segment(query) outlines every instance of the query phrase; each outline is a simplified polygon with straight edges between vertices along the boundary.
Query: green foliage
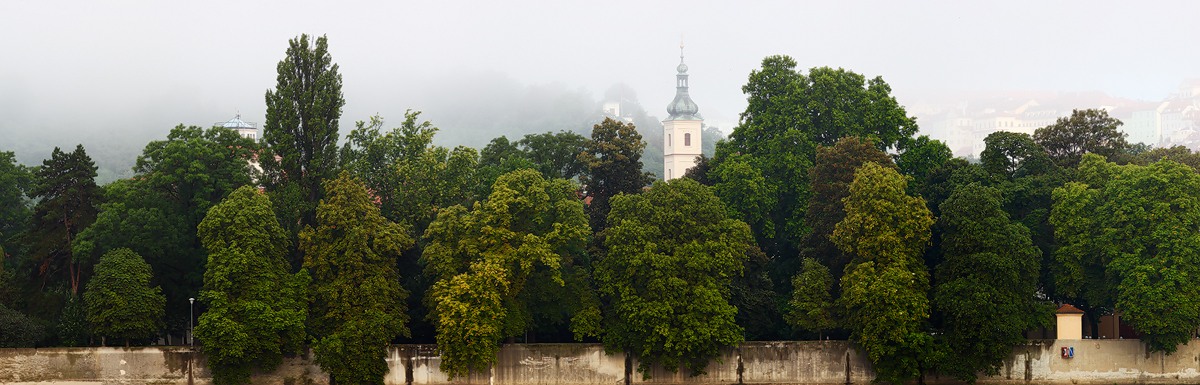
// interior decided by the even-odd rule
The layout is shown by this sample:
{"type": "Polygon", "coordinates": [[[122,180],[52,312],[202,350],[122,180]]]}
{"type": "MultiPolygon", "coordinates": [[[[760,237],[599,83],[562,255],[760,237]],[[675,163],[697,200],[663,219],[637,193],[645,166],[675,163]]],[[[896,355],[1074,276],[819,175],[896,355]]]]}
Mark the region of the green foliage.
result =
{"type": "MultiPolygon", "coordinates": [[[[582,204],[576,196],[574,183],[563,179],[546,180],[537,171],[527,169],[510,172],[498,178],[486,200],[475,203],[471,211],[460,205],[443,210],[425,233],[427,243],[422,258],[426,266],[426,277],[437,280],[426,296],[437,331],[437,341],[443,357],[441,370],[453,377],[465,376],[472,368],[480,370],[494,362],[499,340],[533,328],[535,320],[546,311],[529,291],[544,287],[558,287],[558,292],[583,293],[579,287],[562,287],[577,280],[564,279],[562,270],[583,254],[583,249],[590,236],[582,204]]],[[[588,310],[586,301],[576,297],[567,306],[576,308],[571,313],[595,314],[595,304],[588,310]]],[[[585,317],[574,320],[578,331],[595,328],[595,323],[585,317]]]]}
{"type": "Polygon", "coordinates": [[[988,135],[984,140],[985,144],[985,150],[981,152],[981,162],[984,169],[993,174],[1001,176],[1003,180],[1013,180],[1025,175],[1046,173],[1057,167],[1044,148],[1036,142],[1027,134],[1002,131],[998,131],[988,135]]]}
{"type": "Polygon", "coordinates": [[[1200,170],[1200,153],[1196,153],[1184,146],[1179,145],[1168,148],[1157,148],[1141,153],[1134,157],[1134,162],[1144,165],[1164,160],[1169,160],[1192,167],[1195,170],[1200,170]]]}
{"type": "Polygon", "coordinates": [[[151,268],[139,255],[128,249],[117,249],[106,253],[95,267],[95,276],[87,283],[87,290],[83,295],[86,305],[89,320],[95,327],[95,333],[104,336],[125,339],[127,346],[130,338],[147,338],[164,328],[163,321],[165,299],[159,287],[149,287],[152,275],[151,268]]]}
{"type": "Polygon", "coordinates": [[[579,161],[587,165],[587,170],[579,179],[592,199],[588,208],[591,217],[590,224],[593,231],[600,232],[604,227],[606,218],[610,209],[609,199],[619,194],[637,194],[654,179],[650,173],[642,171],[641,155],[646,144],[634,126],[607,117],[603,122],[594,126],[590,140],[586,141],[586,149],[578,155],[579,161]]]}
{"type": "Polygon", "coordinates": [[[1078,166],[1084,153],[1094,153],[1112,160],[1128,161],[1126,153],[1130,146],[1125,139],[1127,135],[1119,129],[1123,122],[1109,116],[1106,110],[1100,109],[1073,110],[1070,117],[1057,118],[1056,123],[1037,129],[1032,139],[1045,148],[1047,152],[1057,165],[1064,168],[1074,168],[1078,166]]]}
{"type": "Polygon", "coordinates": [[[252,366],[268,371],[277,367],[283,354],[300,351],[305,338],[304,322],[307,316],[306,290],[309,280],[306,270],[292,276],[287,258],[289,235],[278,225],[268,197],[250,186],[243,186],[210,210],[197,229],[205,248],[209,253],[204,275],[204,289],[198,297],[208,308],[200,317],[194,335],[203,343],[216,384],[247,383],[252,366]]]}
{"type": "Polygon", "coordinates": [[[806,225],[811,231],[805,236],[802,246],[801,255],[805,258],[815,258],[823,265],[829,268],[834,280],[840,280],[853,255],[840,251],[830,238],[836,227],[846,216],[842,200],[849,195],[849,188],[855,178],[855,173],[862,165],[871,162],[890,167],[894,167],[890,156],[879,150],[872,139],[851,138],[841,138],[833,147],[818,147],[815,164],[810,170],[813,196],[809,202],[806,214],[806,225]]]}
{"type": "Polygon", "coordinates": [[[43,328],[32,319],[17,311],[9,309],[0,303],[0,348],[33,348],[38,341],[42,339],[43,335],[43,328]]]}
{"type": "Polygon", "coordinates": [[[587,138],[573,132],[561,131],[557,133],[548,132],[541,134],[528,134],[515,144],[522,147],[526,157],[536,165],[536,169],[549,179],[573,179],[587,171],[588,164],[580,161],[578,155],[586,149],[587,138]]]}
{"type": "Polygon", "coordinates": [[[803,258],[801,270],[793,279],[792,283],[794,288],[789,306],[788,322],[798,329],[819,333],[823,330],[836,326],[831,292],[835,281],[828,268],[812,258],[803,258]]]}
{"type": "Polygon", "coordinates": [[[16,161],[15,154],[10,151],[0,151],[0,258],[6,249],[15,249],[17,242],[9,242],[9,238],[14,236],[24,231],[33,213],[32,204],[25,194],[32,189],[34,180],[31,168],[22,165],[16,161]]]}
{"type": "Polygon", "coordinates": [[[776,185],[768,182],[762,173],[762,169],[754,165],[756,159],[750,155],[734,154],[725,157],[717,168],[712,171],[720,182],[713,186],[713,191],[727,206],[729,217],[740,220],[751,226],[756,235],[771,239],[775,236],[774,223],[771,219],[771,210],[777,205],[776,185]]]}
{"type": "Polygon", "coordinates": [[[402,124],[388,132],[383,132],[384,119],[380,116],[372,116],[369,122],[360,121],[356,122],[356,128],[351,131],[340,153],[340,159],[342,168],[359,178],[379,201],[381,214],[390,220],[399,221],[401,216],[396,212],[405,202],[397,197],[398,191],[405,182],[397,172],[397,167],[421,156],[426,152],[438,130],[428,121],[417,123],[421,111],[407,110],[402,124]]]}
{"type": "Polygon", "coordinates": [[[308,327],[314,338],[315,361],[339,383],[360,384],[381,383],[387,371],[385,359],[388,344],[397,336],[408,335],[405,299],[408,294],[402,287],[396,266],[397,256],[414,244],[405,228],[384,218],[361,182],[344,171],[338,178],[324,182],[325,197],[316,210],[316,228],[308,227],[300,234],[301,248],[305,256],[304,266],[311,278],[308,327]]]}
{"type": "Polygon", "coordinates": [[[1191,278],[1200,273],[1200,232],[1194,224],[1200,222],[1200,206],[1195,201],[1200,194],[1200,177],[1189,167],[1170,161],[1157,162],[1149,166],[1117,166],[1089,153],[1083,157],[1079,167],[1082,183],[1073,183],[1056,190],[1052,221],[1063,244],[1056,255],[1061,265],[1061,286],[1095,302],[1108,303],[1124,314],[1123,320],[1145,335],[1141,338],[1152,351],[1174,352],[1178,345],[1189,343],[1200,320],[1200,303],[1193,300],[1200,295],[1200,283],[1191,278]]]}
{"type": "Polygon", "coordinates": [[[476,187],[476,196],[488,196],[491,187],[500,176],[516,170],[529,169],[535,169],[539,166],[529,159],[526,153],[517,146],[517,142],[510,142],[505,135],[492,139],[487,146],[480,151],[479,166],[479,183],[476,187]]]}
{"type": "Polygon", "coordinates": [[[944,142],[930,139],[927,135],[922,135],[914,139],[902,140],[898,145],[900,151],[899,155],[894,155],[897,166],[901,173],[919,180],[936,168],[940,166],[953,157],[952,151],[944,142]]]}
{"type": "MultiPolygon", "coordinates": [[[[764,208],[771,226],[751,224],[759,245],[777,261],[791,265],[779,267],[780,280],[790,279],[798,265],[795,257],[804,236],[809,230],[805,222],[806,210],[813,192],[810,188],[810,168],[815,164],[817,146],[832,146],[843,137],[873,138],[878,149],[885,150],[906,142],[917,130],[916,124],[890,94],[891,88],[879,77],[870,80],[852,71],[822,67],[810,69],[807,76],[795,70],[796,62],[788,56],[769,56],[762,61],[762,68],[752,72],[742,91],[747,94],[748,107],[741,115],[741,124],[735,128],[728,140],[718,145],[716,172],[722,174],[726,158],[738,154],[751,156],[749,163],[769,185],[766,189],[775,195],[756,200],[775,204],[764,208]]],[[[735,199],[729,190],[718,188],[719,197],[728,202],[735,199]]],[[[744,184],[738,180],[722,179],[717,184],[727,183],[744,184]]]]}
{"type": "Polygon", "coordinates": [[[168,198],[147,179],[129,179],[115,181],[103,187],[105,202],[99,206],[99,213],[95,222],[81,233],[72,243],[74,255],[84,260],[98,260],[107,251],[122,248],[127,248],[138,254],[151,266],[153,273],[152,285],[161,286],[166,299],[166,314],[172,327],[182,322],[183,327],[187,326],[188,306],[187,298],[195,296],[202,284],[204,251],[198,243],[194,224],[190,226],[179,202],[168,198]]]}
{"type": "MultiPolygon", "coordinates": [[[[338,122],[345,102],[341,91],[342,78],[328,51],[326,36],[317,37],[314,42],[303,33],[300,37],[290,40],[286,58],[277,64],[277,87],[265,94],[267,108],[262,140],[265,146],[259,157],[265,175],[262,182],[270,192],[292,185],[291,202],[277,209],[296,211],[302,225],[314,224],[316,206],[323,196],[322,181],[334,178],[338,163],[338,122]]],[[[284,219],[291,219],[281,215],[281,223],[295,223],[284,219]]]]}
{"type": "Polygon", "coordinates": [[[938,266],[936,287],[933,293],[935,309],[943,323],[943,333],[939,334],[940,345],[934,361],[939,370],[972,384],[978,373],[995,376],[1011,353],[1013,346],[1026,342],[1023,331],[1051,324],[1053,314],[1050,305],[1035,298],[1038,289],[1040,250],[1031,242],[1028,229],[1018,223],[1011,222],[1001,206],[1002,199],[999,190],[974,183],[958,187],[951,197],[941,204],[940,226],[944,232],[942,243],[945,260],[938,266]]]}
{"type": "Polygon", "coordinates": [[[649,192],[638,195],[619,195],[612,200],[613,208],[609,216],[606,243],[610,253],[597,264],[595,273],[601,291],[612,305],[607,311],[603,341],[609,351],[628,351],[637,357],[643,377],[649,379],[649,366],[657,362],[672,372],[682,364],[690,369],[693,375],[703,374],[709,360],[723,347],[742,341],[742,328],[735,323],[736,308],[730,304],[729,281],[741,274],[747,251],[754,241],[746,223],[727,217],[725,207],[708,188],[684,177],[667,182],[656,182],[649,192]]]}
{"type": "MultiPolygon", "coordinates": [[[[209,210],[236,189],[254,183],[254,171],[248,163],[254,158],[257,145],[253,139],[245,138],[233,130],[215,126],[206,130],[199,127],[178,125],[170,131],[166,141],[151,141],[138,158],[134,170],[165,198],[180,205],[181,212],[176,214],[184,217],[188,228],[195,228],[203,219],[209,210]]],[[[198,237],[192,242],[198,245],[198,237]]]]}
{"type": "Polygon", "coordinates": [[[153,283],[161,287],[167,299],[166,315],[171,331],[181,335],[189,317],[188,297],[193,297],[202,288],[206,254],[196,230],[208,210],[238,188],[253,184],[254,171],[248,164],[255,155],[256,143],[227,128],[213,127],[208,129],[179,125],[172,129],[165,140],[151,142],[146,145],[134,169],[138,174],[136,178],[116,181],[104,187],[105,203],[99,207],[99,214],[94,225],[81,232],[73,244],[73,251],[78,256],[95,260],[106,251],[119,248],[128,248],[144,258],[151,266],[155,277],[153,283]]]}
{"type": "Polygon", "coordinates": [[[422,234],[432,221],[436,219],[439,210],[450,206],[472,202],[476,197],[475,192],[479,184],[478,157],[474,148],[459,146],[451,150],[438,146],[429,149],[416,158],[401,163],[396,169],[397,176],[405,182],[400,184],[396,193],[398,204],[395,208],[396,222],[413,225],[413,234],[422,234]]]}
{"type": "Polygon", "coordinates": [[[86,305],[84,299],[78,295],[73,295],[68,297],[66,303],[63,307],[58,319],[57,332],[59,341],[62,345],[72,347],[87,346],[91,335],[92,325],[88,322],[86,305]]]}
{"type": "Polygon", "coordinates": [[[899,384],[920,374],[931,338],[923,326],[929,316],[928,274],[921,258],[929,241],[929,229],[934,221],[923,199],[909,196],[905,192],[907,179],[893,169],[874,163],[866,163],[857,171],[848,196],[844,200],[846,218],[838,224],[831,238],[842,250],[854,256],[841,281],[842,294],[840,301],[846,310],[846,326],[852,330],[852,338],[865,349],[877,372],[877,380],[899,384]]]}
{"type": "Polygon", "coordinates": [[[88,261],[73,254],[71,245],[75,237],[97,219],[97,207],[102,197],[100,188],[95,184],[96,168],[82,146],[78,145],[74,152],[65,153],[56,147],[50,156],[34,174],[36,183],[29,196],[41,199],[34,208],[33,224],[23,240],[29,245],[36,276],[40,276],[45,284],[58,271],[67,270],[72,294],[79,294],[83,272],[88,261]]]}

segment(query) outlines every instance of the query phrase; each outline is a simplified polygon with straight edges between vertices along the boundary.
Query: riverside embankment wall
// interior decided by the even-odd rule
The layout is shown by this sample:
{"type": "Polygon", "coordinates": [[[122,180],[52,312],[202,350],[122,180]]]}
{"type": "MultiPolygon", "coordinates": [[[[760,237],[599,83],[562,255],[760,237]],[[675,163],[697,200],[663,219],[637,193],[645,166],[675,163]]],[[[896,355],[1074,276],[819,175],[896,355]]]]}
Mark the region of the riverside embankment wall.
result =
{"type": "MultiPolygon", "coordinates": [[[[868,360],[846,341],[812,341],[804,342],[750,342],[722,350],[720,357],[711,362],[706,375],[691,377],[685,368],[674,374],[656,367],[647,381],[635,369],[639,362],[620,353],[609,355],[597,344],[509,344],[501,348],[494,368],[451,380],[437,368],[441,363],[434,345],[397,345],[389,348],[387,384],[449,385],[453,384],[492,385],[581,385],[672,384],[869,384],[875,375],[868,360]]],[[[1175,354],[1149,353],[1138,340],[1041,340],[1015,349],[998,376],[980,378],[984,384],[1200,384],[1200,342],[1181,347],[1175,354]],[[1061,358],[1061,347],[1074,347],[1074,358],[1061,358]]],[[[203,352],[177,347],[146,347],[142,348],[78,348],[0,349],[0,384],[108,384],[203,385],[212,383],[203,352]]],[[[312,363],[311,354],[286,358],[277,370],[265,373],[256,372],[252,378],[253,384],[288,385],[328,384],[328,376],[312,363]]],[[[931,374],[925,378],[927,383],[957,383],[949,378],[931,374]]]]}

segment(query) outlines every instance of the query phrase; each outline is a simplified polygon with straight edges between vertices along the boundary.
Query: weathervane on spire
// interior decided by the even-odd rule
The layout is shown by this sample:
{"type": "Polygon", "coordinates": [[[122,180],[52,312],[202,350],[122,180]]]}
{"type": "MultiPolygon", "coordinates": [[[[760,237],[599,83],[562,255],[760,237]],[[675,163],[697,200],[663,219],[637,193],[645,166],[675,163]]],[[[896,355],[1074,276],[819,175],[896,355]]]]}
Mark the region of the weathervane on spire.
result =
{"type": "Polygon", "coordinates": [[[683,34],[681,34],[681,43],[680,47],[681,51],[681,63],[683,63],[684,55],[684,51],[683,34]]]}

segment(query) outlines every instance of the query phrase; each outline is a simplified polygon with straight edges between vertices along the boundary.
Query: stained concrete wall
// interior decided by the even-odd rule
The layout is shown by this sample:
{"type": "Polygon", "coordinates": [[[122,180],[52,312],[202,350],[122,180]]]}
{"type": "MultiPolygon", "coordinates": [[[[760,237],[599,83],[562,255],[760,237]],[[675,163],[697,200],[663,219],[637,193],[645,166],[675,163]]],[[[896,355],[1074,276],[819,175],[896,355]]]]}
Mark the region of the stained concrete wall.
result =
{"type": "MultiPolygon", "coordinates": [[[[707,374],[692,377],[686,368],[673,373],[656,366],[651,369],[652,379],[646,380],[634,370],[639,362],[620,353],[609,355],[597,344],[509,344],[500,349],[495,367],[451,380],[438,369],[441,361],[434,345],[397,345],[390,348],[386,359],[389,369],[385,384],[455,385],[459,384],[566,385],[624,385],[627,380],[632,384],[869,384],[875,375],[867,358],[859,354],[851,343],[843,341],[812,341],[804,342],[750,342],[722,350],[718,358],[709,363],[707,374]]],[[[1181,347],[1175,354],[1149,353],[1139,340],[1041,340],[1017,347],[996,376],[979,378],[983,384],[1035,383],[1040,384],[1187,384],[1200,383],[1200,342],[1181,347]],[[1061,347],[1075,347],[1074,358],[1061,358],[1061,347]]],[[[145,348],[84,348],[0,349],[0,384],[211,384],[211,376],[202,353],[179,347],[149,347],[145,348]]],[[[253,384],[290,385],[328,385],[328,376],[312,363],[311,354],[286,358],[280,368],[268,373],[254,372],[253,384]]],[[[952,379],[932,373],[925,378],[927,383],[958,383],[952,379]]]]}

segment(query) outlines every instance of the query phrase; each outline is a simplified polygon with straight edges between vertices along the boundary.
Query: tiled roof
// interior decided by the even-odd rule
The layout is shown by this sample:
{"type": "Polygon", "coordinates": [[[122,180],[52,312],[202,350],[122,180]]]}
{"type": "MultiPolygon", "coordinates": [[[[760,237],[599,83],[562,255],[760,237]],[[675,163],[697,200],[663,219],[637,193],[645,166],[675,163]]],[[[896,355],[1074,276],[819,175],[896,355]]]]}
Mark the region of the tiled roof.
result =
{"type": "Polygon", "coordinates": [[[1064,304],[1055,312],[1058,314],[1083,314],[1083,311],[1069,304],[1064,304]]]}

